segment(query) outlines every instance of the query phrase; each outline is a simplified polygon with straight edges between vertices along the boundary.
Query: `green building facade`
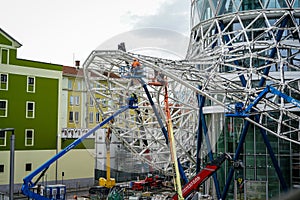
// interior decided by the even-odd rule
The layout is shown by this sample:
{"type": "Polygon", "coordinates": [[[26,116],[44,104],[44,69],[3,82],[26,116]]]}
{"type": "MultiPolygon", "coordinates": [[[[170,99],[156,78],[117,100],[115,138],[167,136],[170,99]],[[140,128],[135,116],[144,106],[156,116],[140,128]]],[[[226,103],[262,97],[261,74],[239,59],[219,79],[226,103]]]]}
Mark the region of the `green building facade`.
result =
{"type": "MultiPolygon", "coordinates": [[[[9,162],[10,142],[11,131],[1,131],[1,129],[10,128],[14,128],[15,140],[15,184],[20,184],[25,176],[44,162],[56,153],[58,144],[57,136],[60,131],[60,123],[59,119],[60,107],[60,100],[62,72],[62,65],[26,60],[17,58],[17,49],[22,45],[0,28],[0,74],[1,78],[0,97],[0,187],[1,191],[6,191],[9,180],[9,172],[10,166],[9,162]]],[[[50,167],[49,174],[47,179],[52,180],[57,176],[54,171],[54,167],[50,167]]]]}

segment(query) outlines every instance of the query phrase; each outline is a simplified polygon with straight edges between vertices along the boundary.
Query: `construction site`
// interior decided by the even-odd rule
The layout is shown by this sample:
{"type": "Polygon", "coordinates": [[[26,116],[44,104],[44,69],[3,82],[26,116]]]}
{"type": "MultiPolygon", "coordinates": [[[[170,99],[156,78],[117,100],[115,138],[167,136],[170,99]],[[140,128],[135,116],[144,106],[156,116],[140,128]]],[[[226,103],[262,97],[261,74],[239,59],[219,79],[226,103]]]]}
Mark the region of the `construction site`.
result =
{"type": "Polygon", "coordinates": [[[101,114],[103,120],[41,166],[25,177],[22,189],[23,194],[31,199],[65,199],[66,185],[39,185],[37,181],[33,181],[37,175],[41,176],[54,162],[81,143],[89,136],[96,133],[95,140],[95,179],[98,183],[90,189],[88,198],[93,199],[253,199],[285,199],[291,191],[298,191],[300,187],[300,57],[300,2],[296,0],[256,0],[221,0],[194,0],[191,4],[191,32],[186,57],[181,60],[173,60],[130,52],[124,46],[118,50],[95,49],[83,63],[83,73],[88,92],[92,97],[95,106],[101,114]]]}

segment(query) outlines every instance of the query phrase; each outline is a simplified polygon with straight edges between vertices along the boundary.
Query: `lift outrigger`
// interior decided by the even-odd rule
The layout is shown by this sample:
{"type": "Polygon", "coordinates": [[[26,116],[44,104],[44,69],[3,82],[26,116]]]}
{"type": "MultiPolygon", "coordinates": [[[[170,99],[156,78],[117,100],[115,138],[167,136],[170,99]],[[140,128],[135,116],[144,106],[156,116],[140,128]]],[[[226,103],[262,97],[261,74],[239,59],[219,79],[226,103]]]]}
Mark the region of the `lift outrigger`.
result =
{"type": "Polygon", "coordinates": [[[33,190],[37,185],[39,181],[44,175],[50,166],[52,164],[56,161],[61,157],[65,155],[66,153],[74,148],[79,144],[85,139],[92,134],[97,130],[112,120],[117,116],[123,112],[129,109],[136,109],[139,107],[137,106],[138,100],[135,94],[132,94],[128,99],[128,105],[125,106],[121,108],[109,117],[96,126],[90,130],[84,135],[76,140],[50,159],[40,166],[40,167],[33,171],[23,179],[23,183],[22,188],[21,190],[23,194],[29,198],[39,200],[53,200],[60,199],[64,200],[65,197],[48,196],[47,197],[47,193],[43,193],[46,195],[44,197],[42,192],[38,191],[39,192],[34,192],[33,190]],[[38,175],[39,174],[40,174],[37,178],[35,182],[33,182],[33,178],[38,175]]]}

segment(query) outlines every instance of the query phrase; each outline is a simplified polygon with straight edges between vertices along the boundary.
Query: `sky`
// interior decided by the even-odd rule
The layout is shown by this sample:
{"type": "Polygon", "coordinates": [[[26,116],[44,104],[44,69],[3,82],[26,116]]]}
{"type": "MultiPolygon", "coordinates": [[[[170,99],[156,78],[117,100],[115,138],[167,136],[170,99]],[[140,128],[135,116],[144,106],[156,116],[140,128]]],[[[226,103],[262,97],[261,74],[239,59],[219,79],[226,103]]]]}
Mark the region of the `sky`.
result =
{"type": "Polygon", "coordinates": [[[119,0],[117,1],[103,0],[6,0],[0,0],[1,5],[0,20],[0,27],[22,45],[18,50],[18,58],[45,62],[69,66],[73,66],[76,59],[83,63],[91,52],[104,43],[117,35],[130,31],[145,28],[156,28],[174,31],[188,37],[190,32],[190,0],[119,0]]]}

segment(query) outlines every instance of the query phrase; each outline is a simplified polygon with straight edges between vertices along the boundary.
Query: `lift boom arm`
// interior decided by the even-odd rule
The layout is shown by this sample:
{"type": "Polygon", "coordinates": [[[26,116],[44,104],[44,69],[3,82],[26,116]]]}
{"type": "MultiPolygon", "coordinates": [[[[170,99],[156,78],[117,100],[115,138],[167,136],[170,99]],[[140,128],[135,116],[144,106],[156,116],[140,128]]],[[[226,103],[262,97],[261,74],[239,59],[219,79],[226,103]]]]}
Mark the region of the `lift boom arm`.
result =
{"type": "Polygon", "coordinates": [[[41,195],[30,190],[30,189],[34,187],[40,178],[50,166],[52,164],[69,151],[75,147],[79,144],[85,139],[97,130],[109,122],[115,117],[128,109],[136,109],[137,107],[136,105],[138,101],[135,95],[136,94],[132,94],[130,98],[128,100],[128,105],[125,106],[113,114],[108,118],[104,120],[99,124],[94,127],[81,137],[77,139],[72,143],[58,153],[43,164],[40,167],[33,171],[23,179],[22,192],[24,195],[30,198],[40,200],[49,200],[49,199],[41,195]],[[32,179],[39,174],[40,173],[41,173],[40,177],[38,177],[37,181],[33,182],[32,179]]]}
{"type": "Polygon", "coordinates": [[[167,84],[165,84],[165,108],[166,116],[167,120],[168,132],[170,147],[171,159],[172,163],[175,173],[175,189],[177,192],[177,197],[179,200],[183,200],[181,184],[180,180],[180,176],[177,158],[176,151],[174,134],[173,133],[173,128],[170,111],[169,106],[167,84]]]}
{"type": "MultiPolygon", "coordinates": [[[[211,176],[220,168],[222,164],[226,159],[231,160],[232,160],[231,156],[229,154],[225,153],[223,154],[208,164],[193,178],[182,188],[182,195],[184,199],[194,191],[198,191],[200,185],[204,182],[211,176]]],[[[172,200],[178,200],[178,194],[175,194],[172,198],[172,200]]]]}

